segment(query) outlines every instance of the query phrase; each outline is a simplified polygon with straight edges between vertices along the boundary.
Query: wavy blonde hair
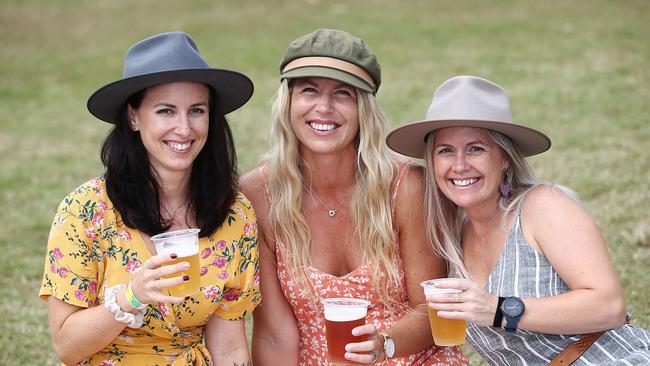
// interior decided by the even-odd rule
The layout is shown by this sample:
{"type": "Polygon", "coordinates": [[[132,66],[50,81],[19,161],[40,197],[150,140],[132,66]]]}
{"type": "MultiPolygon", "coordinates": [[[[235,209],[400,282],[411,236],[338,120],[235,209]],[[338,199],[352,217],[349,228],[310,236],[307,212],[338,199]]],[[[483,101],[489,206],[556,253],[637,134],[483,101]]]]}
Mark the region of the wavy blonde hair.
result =
{"type": "MultiPolygon", "coordinates": [[[[427,224],[427,239],[437,254],[446,259],[449,267],[448,271],[451,275],[466,278],[471,278],[463,262],[461,247],[461,234],[464,217],[464,211],[441,193],[435,180],[434,165],[432,155],[436,131],[429,133],[426,139],[425,158],[427,170],[425,189],[426,201],[425,205],[427,224]]],[[[536,187],[545,183],[538,179],[526,161],[523,155],[509,137],[496,131],[484,129],[489,138],[499,146],[509,163],[504,175],[504,183],[508,184],[511,188],[509,197],[500,196],[499,208],[507,215],[518,208],[526,194],[536,187]]],[[[575,197],[566,187],[556,186],[571,196],[575,197]]]]}
{"type": "MultiPolygon", "coordinates": [[[[394,233],[391,206],[391,185],[400,158],[388,150],[384,142],[384,133],[388,120],[372,94],[357,89],[359,132],[356,140],[357,148],[355,190],[351,198],[352,215],[361,247],[363,263],[368,265],[372,274],[372,281],[375,292],[386,306],[396,305],[388,294],[388,288],[402,290],[397,258],[396,238],[394,233]]],[[[302,295],[318,299],[318,295],[304,269],[312,263],[310,256],[310,230],[302,213],[303,186],[307,183],[303,173],[306,167],[299,154],[299,142],[292,129],[290,118],[291,83],[284,79],[277,90],[272,107],[271,149],[264,159],[266,165],[269,169],[269,192],[271,197],[270,218],[271,226],[275,231],[276,245],[281,245],[293,278],[305,289],[302,295]]]]}

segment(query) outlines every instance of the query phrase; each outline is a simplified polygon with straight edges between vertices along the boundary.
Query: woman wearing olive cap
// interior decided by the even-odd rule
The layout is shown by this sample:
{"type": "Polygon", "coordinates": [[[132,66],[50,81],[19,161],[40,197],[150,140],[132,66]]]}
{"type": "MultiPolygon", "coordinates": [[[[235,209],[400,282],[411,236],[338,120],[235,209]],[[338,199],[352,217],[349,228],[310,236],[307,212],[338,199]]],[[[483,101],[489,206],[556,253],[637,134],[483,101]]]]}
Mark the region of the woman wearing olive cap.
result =
{"type": "Polygon", "coordinates": [[[234,71],[211,68],[200,54],[194,41],[184,32],[168,32],[142,40],[128,50],[124,64],[124,77],[97,90],[88,100],[88,108],[93,115],[114,125],[102,148],[102,160],[106,170],[104,174],[83,184],[67,196],[59,207],[51,229],[40,296],[47,301],[50,327],[56,355],[67,365],[232,365],[251,365],[243,319],[259,302],[256,219],[250,203],[236,188],[236,158],[231,134],[225,115],[246,103],[252,95],[254,85],[246,76],[234,71]],[[172,295],[168,290],[173,286],[198,279],[178,273],[189,267],[189,260],[173,263],[183,253],[157,253],[150,237],[163,231],[199,228],[199,291],[185,297],[172,295]]]}
{"type": "Polygon", "coordinates": [[[467,320],[467,342],[491,365],[523,366],[527,365],[574,366],[599,365],[650,365],[650,334],[642,328],[628,324],[623,293],[602,236],[594,222],[571,191],[564,187],[540,181],[527,164],[525,157],[539,154],[550,148],[551,140],[543,133],[514,122],[505,90],[491,81],[473,76],[456,76],[446,81],[436,90],[424,121],[412,123],[394,130],[387,138],[388,145],[398,153],[427,160],[427,185],[428,229],[437,250],[448,259],[453,274],[459,278],[437,281],[436,286],[457,291],[427,295],[427,300],[441,318],[467,320]]]}
{"type": "Polygon", "coordinates": [[[364,341],[347,344],[345,358],[350,361],[391,365],[464,365],[468,362],[458,347],[433,347],[420,280],[446,276],[446,266],[427,245],[423,217],[423,172],[391,154],[382,142],[387,119],[374,98],[380,83],[380,68],[374,55],[362,40],[342,31],[322,29],[296,39],[290,44],[281,65],[281,82],[273,107],[272,146],[262,166],[242,177],[241,186],[258,213],[262,243],[260,268],[263,303],[254,314],[253,345],[254,363],[260,365],[328,365],[322,298],[351,297],[366,299],[371,303],[365,325],[353,329],[364,341]]]}

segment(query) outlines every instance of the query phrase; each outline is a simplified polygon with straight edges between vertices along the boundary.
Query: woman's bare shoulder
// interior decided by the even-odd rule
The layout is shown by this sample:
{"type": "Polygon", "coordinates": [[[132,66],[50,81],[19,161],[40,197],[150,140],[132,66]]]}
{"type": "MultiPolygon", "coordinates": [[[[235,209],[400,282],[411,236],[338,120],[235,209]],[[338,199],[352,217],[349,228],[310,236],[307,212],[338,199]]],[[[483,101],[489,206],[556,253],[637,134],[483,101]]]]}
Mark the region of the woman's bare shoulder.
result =
{"type": "Polygon", "coordinates": [[[425,183],[424,185],[425,173],[424,167],[417,164],[410,164],[403,167],[404,171],[402,171],[402,177],[398,177],[399,181],[399,185],[397,193],[397,203],[404,202],[411,202],[413,199],[418,200],[422,199],[424,193],[425,183]]]}
{"type": "Polygon", "coordinates": [[[267,171],[266,167],[262,165],[241,176],[239,179],[239,189],[253,204],[255,211],[259,211],[266,207],[266,203],[267,199],[266,196],[268,177],[266,173],[267,171]]]}
{"type": "Polygon", "coordinates": [[[542,184],[532,189],[525,197],[521,211],[521,217],[524,234],[528,239],[537,238],[541,238],[549,232],[558,231],[570,231],[573,227],[582,223],[592,223],[592,219],[581,203],[570,189],[562,186],[551,184],[542,184]]]}
{"type": "Polygon", "coordinates": [[[546,183],[536,187],[526,194],[523,204],[524,213],[542,212],[545,213],[554,212],[558,210],[562,210],[571,206],[572,209],[581,208],[581,204],[573,192],[568,188],[554,184],[546,183]]]}
{"type": "Polygon", "coordinates": [[[395,215],[397,222],[400,227],[412,220],[416,219],[418,220],[422,218],[423,208],[425,197],[425,172],[422,166],[415,164],[410,164],[404,167],[399,178],[399,183],[396,194],[394,203],[396,208],[395,215]]]}
{"type": "Polygon", "coordinates": [[[267,179],[265,166],[262,165],[257,167],[241,176],[239,180],[239,189],[254,203],[259,196],[263,197],[266,190],[267,179]]]}

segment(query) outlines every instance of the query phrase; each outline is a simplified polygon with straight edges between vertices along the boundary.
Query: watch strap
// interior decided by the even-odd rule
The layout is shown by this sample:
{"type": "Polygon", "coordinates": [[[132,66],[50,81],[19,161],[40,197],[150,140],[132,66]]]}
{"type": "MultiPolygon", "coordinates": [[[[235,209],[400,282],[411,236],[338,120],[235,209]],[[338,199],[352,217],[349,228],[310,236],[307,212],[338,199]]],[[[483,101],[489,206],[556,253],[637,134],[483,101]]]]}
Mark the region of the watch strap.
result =
{"type": "Polygon", "coordinates": [[[501,307],[502,304],[505,297],[503,297],[499,296],[496,310],[493,322],[493,327],[495,327],[500,328],[502,323],[503,317],[503,313],[501,307]]]}
{"type": "Polygon", "coordinates": [[[506,322],[505,331],[508,333],[514,333],[516,332],[518,323],[520,319],[519,317],[515,318],[512,318],[506,317],[506,322]]]}

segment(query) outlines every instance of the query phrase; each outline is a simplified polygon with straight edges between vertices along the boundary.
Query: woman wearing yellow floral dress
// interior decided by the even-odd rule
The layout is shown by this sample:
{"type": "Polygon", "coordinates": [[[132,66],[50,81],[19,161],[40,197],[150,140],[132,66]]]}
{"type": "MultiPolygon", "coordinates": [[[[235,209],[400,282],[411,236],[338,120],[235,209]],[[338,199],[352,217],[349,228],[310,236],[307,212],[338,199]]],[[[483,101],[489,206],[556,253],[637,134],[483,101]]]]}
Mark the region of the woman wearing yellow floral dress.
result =
{"type": "Polygon", "coordinates": [[[251,364],[242,318],[260,302],[256,218],[249,201],[237,190],[236,161],[232,138],[225,115],[246,103],[252,94],[253,84],[246,76],[233,71],[210,68],[189,36],[181,31],[157,35],[139,42],[129,49],[125,58],[124,77],[97,90],[87,102],[92,115],[115,125],[102,146],[102,161],[107,169],[103,175],[85,183],[68,195],[60,205],[51,230],[40,297],[47,301],[53,344],[58,357],[67,365],[243,365],[251,364]],[[176,273],[188,267],[188,262],[170,264],[177,254],[157,254],[150,237],[158,233],[195,227],[200,229],[200,291],[185,298],[170,296],[167,289],[190,279],[176,273]]]}

